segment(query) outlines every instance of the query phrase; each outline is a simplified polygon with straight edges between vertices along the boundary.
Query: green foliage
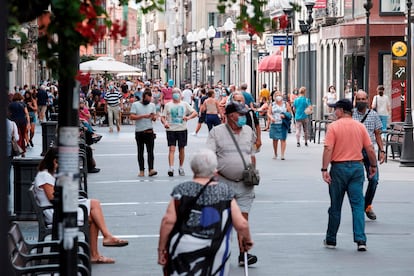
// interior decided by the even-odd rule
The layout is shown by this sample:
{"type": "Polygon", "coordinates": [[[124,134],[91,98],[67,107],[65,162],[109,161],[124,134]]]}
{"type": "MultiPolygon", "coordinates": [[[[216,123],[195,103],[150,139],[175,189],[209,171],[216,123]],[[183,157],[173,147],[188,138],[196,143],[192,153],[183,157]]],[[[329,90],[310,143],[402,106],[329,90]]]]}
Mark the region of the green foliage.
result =
{"type": "Polygon", "coordinates": [[[88,61],[95,60],[97,59],[97,57],[92,55],[84,55],[80,56],[80,63],[88,61]]]}

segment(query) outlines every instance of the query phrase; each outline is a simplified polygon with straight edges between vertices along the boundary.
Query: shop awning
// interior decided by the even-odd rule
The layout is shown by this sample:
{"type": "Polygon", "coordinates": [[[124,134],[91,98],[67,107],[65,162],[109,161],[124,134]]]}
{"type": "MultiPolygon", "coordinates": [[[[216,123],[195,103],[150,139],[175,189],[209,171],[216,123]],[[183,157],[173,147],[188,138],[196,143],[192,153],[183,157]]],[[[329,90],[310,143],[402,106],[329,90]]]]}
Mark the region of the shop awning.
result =
{"type": "Polygon", "coordinates": [[[277,54],[273,54],[266,57],[261,60],[258,66],[259,73],[260,72],[281,72],[282,70],[282,57],[279,53],[277,54]]]}

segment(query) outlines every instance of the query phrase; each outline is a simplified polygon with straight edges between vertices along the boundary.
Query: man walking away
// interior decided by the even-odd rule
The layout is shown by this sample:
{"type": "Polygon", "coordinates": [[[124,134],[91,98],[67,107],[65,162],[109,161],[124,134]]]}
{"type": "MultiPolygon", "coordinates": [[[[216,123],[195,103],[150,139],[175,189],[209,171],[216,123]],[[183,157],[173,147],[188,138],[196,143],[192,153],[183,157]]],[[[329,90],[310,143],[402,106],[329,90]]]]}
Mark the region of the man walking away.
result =
{"type": "Polygon", "coordinates": [[[341,210],[345,192],[347,193],[352,210],[353,228],[353,239],[357,246],[357,251],[366,251],[366,237],[365,232],[364,209],[363,184],[364,180],[364,171],[362,151],[364,148],[371,163],[369,170],[369,177],[375,176],[376,170],[376,156],[370,139],[367,131],[363,124],[352,119],[352,103],[346,99],[340,99],[334,106],[334,114],[338,119],[329,126],[326,134],[321,168],[323,180],[329,185],[330,205],[328,212],[329,215],[328,226],[324,243],[327,248],[335,248],[337,241],[337,233],[339,228],[341,217],[341,210]],[[330,171],[328,173],[328,167],[331,163],[330,171]]]}

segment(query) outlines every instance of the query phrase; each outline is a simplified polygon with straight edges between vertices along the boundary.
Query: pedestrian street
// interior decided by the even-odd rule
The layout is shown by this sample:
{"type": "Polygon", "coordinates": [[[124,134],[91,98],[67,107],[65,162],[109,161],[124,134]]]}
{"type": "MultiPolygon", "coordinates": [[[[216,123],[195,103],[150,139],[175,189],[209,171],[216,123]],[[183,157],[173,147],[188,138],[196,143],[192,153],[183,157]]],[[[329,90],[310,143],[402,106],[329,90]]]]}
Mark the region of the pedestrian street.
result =
{"type": "MultiPolygon", "coordinates": [[[[258,262],[249,268],[249,275],[267,276],[283,275],[414,275],[414,201],[412,197],[414,190],[414,168],[399,168],[399,162],[391,160],[380,166],[380,179],[373,205],[378,217],[374,222],[366,218],[367,252],[357,252],[352,236],[352,219],[347,197],[345,197],[342,213],[342,223],[339,230],[336,249],[325,249],[322,244],[327,226],[329,201],[327,184],[323,182],[320,170],[323,145],[311,142],[308,147],[297,147],[294,133],[288,135],[285,160],[273,160],[272,144],[267,132],[262,132],[263,147],[257,155],[257,166],[261,173],[261,183],[256,189],[256,196],[249,219],[254,246],[251,252],[258,256],[258,262]]],[[[173,187],[181,182],[190,180],[192,176],[189,161],[192,155],[199,149],[204,147],[208,133],[205,124],[197,137],[189,134],[184,168],[187,176],[178,176],[178,151],[175,156],[175,177],[167,176],[168,164],[167,160],[168,150],[165,131],[158,120],[154,128],[157,134],[155,142],[155,167],[159,175],[152,177],[139,177],[133,125],[122,125],[120,133],[109,133],[107,127],[96,127],[98,133],[103,134],[102,140],[93,146],[97,167],[102,170],[98,173],[88,175],[89,198],[98,198],[102,203],[107,224],[111,232],[117,237],[129,240],[129,246],[121,248],[106,248],[99,245],[100,254],[117,259],[116,263],[109,265],[92,265],[92,275],[162,275],[161,268],[157,263],[157,251],[159,227],[173,187]]],[[[237,262],[238,251],[236,235],[232,237],[231,275],[244,275],[243,268],[238,267],[237,262]]],[[[188,124],[189,133],[194,131],[197,120],[191,120],[188,124]]]]}

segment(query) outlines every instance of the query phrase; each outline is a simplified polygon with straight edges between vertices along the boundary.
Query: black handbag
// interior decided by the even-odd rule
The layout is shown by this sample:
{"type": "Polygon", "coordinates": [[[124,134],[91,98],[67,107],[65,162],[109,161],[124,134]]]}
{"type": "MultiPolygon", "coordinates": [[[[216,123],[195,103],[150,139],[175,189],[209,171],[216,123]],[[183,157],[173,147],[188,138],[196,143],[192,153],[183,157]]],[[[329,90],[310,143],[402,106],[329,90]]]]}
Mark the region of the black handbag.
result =
{"type": "Polygon", "coordinates": [[[226,126],[239,153],[242,159],[244,166],[243,174],[242,175],[243,183],[247,186],[252,186],[259,185],[260,181],[260,175],[258,170],[254,168],[253,164],[246,164],[245,160],[242,154],[239,146],[229,126],[226,123],[226,126]]]}

